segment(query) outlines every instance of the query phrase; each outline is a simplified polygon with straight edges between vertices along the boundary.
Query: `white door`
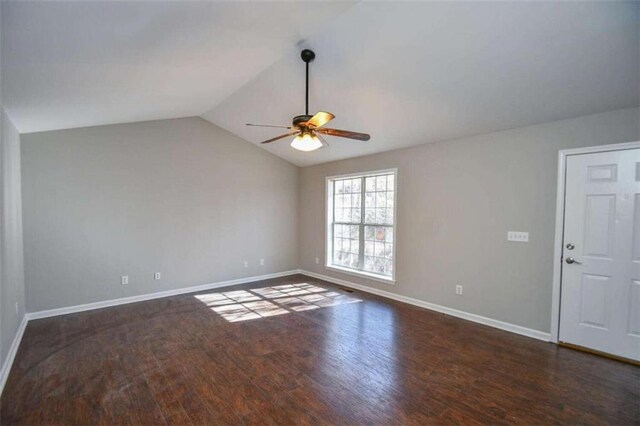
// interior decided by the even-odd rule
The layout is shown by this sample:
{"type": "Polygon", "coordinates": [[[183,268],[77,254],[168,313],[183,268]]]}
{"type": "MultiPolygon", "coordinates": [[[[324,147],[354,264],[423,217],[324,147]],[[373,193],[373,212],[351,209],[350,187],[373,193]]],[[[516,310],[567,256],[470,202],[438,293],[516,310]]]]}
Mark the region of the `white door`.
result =
{"type": "Polygon", "coordinates": [[[566,164],[566,183],[559,341],[565,342],[630,359],[640,360],[640,149],[624,150],[567,156],[566,164]]]}

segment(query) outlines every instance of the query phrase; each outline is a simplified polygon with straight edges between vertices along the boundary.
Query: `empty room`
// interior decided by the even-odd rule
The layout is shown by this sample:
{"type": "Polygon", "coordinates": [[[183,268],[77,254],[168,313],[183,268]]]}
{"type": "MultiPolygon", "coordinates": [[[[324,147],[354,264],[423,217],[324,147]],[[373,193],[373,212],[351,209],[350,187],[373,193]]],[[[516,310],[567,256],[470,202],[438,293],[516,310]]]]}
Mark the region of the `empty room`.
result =
{"type": "Polygon", "coordinates": [[[0,0],[0,425],[497,425],[640,425],[640,1],[44,1],[0,0]]]}

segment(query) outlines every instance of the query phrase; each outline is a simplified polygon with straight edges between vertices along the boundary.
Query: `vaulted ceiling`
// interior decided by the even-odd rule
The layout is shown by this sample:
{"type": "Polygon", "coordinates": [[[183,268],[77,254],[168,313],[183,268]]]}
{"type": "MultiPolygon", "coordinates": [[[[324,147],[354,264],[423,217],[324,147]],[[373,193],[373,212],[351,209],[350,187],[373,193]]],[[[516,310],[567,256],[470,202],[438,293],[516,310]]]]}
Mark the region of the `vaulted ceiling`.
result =
{"type": "Polygon", "coordinates": [[[298,55],[302,47],[313,48],[317,56],[311,67],[311,113],[322,109],[337,115],[330,127],[368,132],[373,136],[368,143],[328,137],[330,147],[307,153],[291,149],[288,138],[262,147],[297,165],[307,165],[416,145],[640,105],[640,2],[257,2],[4,2],[2,6],[2,45],[3,105],[22,133],[64,128],[198,115],[256,144],[279,133],[279,129],[246,128],[245,122],[289,125],[292,117],[304,112],[304,65],[298,55]]]}
{"type": "Polygon", "coordinates": [[[25,1],[6,2],[2,0],[2,54],[3,104],[20,132],[35,132],[56,129],[199,115],[220,103],[291,50],[298,42],[311,36],[333,18],[352,6],[352,2],[331,3],[154,1],[25,1]]]}

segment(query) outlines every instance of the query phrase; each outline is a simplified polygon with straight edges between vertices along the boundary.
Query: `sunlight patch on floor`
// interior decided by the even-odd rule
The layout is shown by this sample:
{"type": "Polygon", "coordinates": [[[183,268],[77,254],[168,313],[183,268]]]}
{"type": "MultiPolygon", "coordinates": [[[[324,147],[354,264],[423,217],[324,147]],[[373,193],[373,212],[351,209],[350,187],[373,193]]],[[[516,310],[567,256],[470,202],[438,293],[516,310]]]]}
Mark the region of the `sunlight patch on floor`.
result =
{"type": "Polygon", "coordinates": [[[229,322],[236,322],[281,315],[293,312],[300,312],[341,305],[361,302],[362,300],[331,290],[307,283],[296,283],[276,286],[234,291],[200,294],[193,296],[229,322]]]}

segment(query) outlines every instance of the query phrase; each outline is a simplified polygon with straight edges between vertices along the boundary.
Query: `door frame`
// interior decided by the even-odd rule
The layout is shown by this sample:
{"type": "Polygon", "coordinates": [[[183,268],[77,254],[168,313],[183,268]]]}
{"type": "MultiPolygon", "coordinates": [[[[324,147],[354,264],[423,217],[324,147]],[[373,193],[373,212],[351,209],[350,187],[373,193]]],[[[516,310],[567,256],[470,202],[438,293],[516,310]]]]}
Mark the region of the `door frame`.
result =
{"type": "Polygon", "coordinates": [[[606,145],[569,149],[559,150],[558,155],[557,193],[556,208],[556,218],[554,248],[553,282],[552,293],[551,325],[550,336],[551,342],[558,343],[559,339],[560,323],[560,314],[562,275],[562,259],[564,232],[565,197],[566,187],[566,161],[569,156],[593,153],[607,152],[634,149],[640,148],[640,141],[606,145]]]}

